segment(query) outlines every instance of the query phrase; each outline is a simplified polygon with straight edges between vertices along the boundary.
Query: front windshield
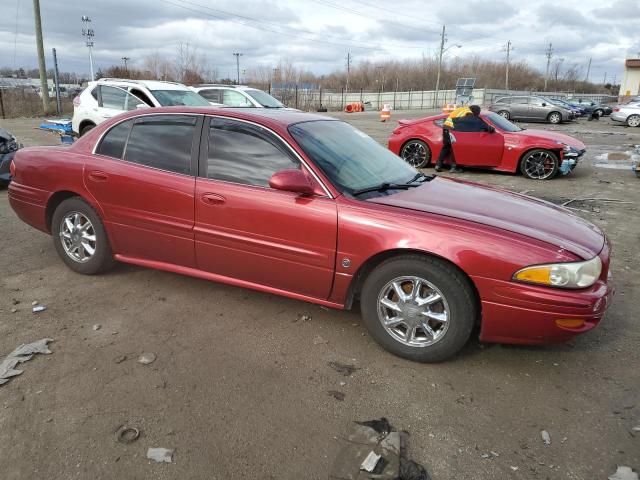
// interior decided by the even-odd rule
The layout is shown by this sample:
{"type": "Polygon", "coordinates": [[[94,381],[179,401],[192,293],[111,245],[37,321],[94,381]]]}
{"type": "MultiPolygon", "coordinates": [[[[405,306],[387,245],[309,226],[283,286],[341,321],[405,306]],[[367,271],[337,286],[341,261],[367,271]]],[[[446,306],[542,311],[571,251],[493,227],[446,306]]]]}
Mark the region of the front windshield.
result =
{"type": "Polygon", "coordinates": [[[162,106],[210,106],[210,103],[206,99],[194,92],[187,90],[152,90],[153,94],[162,106]]]}
{"type": "Polygon", "coordinates": [[[399,184],[410,182],[419,172],[404,161],[364,133],[345,122],[334,120],[321,120],[297,123],[290,126],[289,131],[298,144],[307,155],[340,191],[350,194],[359,190],[377,186],[384,183],[399,184]]]}
{"type": "Polygon", "coordinates": [[[485,118],[489,120],[492,124],[504,131],[511,132],[515,132],[522,131],[523,129],[502,116],[495,113],[489,113],[485,114],[485,118]]]}
{"type": "Polygon", "coordinates": [[[255,89],[249,89],[244,91],[261,105],[266,108],[284,108],[285,106],[279,101],[267,93],[263,91],[255,89]]]}

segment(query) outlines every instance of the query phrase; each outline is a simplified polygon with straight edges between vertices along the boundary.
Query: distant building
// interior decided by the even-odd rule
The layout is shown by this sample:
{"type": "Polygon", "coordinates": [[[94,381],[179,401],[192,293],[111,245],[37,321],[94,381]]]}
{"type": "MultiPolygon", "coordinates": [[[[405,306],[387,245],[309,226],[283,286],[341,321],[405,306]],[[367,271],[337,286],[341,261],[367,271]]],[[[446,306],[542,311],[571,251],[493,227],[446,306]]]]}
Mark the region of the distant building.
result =
{"type": "Polygon", "coordinates": [[[640,95],[640,58],[629,58],[625,60],[625,66],[619,93],[620,97],[620,101],[624,101],[627,98],[640,95]]]}

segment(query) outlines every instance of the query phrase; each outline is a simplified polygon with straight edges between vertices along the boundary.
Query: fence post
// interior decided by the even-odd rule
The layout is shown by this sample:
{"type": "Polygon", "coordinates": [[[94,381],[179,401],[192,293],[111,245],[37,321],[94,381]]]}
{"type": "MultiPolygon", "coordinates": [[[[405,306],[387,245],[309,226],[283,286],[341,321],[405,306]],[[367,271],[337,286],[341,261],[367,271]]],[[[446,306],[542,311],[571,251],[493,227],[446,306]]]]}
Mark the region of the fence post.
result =
{"type": "Polygon", "coordinates": [[[396,93],[397,93],[394,89],[393,96],[393,110],[396,110],[396,93]]]}
{"type": "Polygon", "coordinates": [[[344,87],[342,87],[341,90],[341,107],[340,109],[341,111],[344,110],[344,92],[344,87]]]}
{"type": "Polygon", "coordinates": [[[363,90],[361,87],[360,92],[360,103],[363,103],[363,90]]]}
{"type": "Polygon", "coordinates": [[[424,90],[422,90],[421,93],[421,104],[420,109],[423,109],[424,107],[424,90]]]}
{"type": "Polygon", "coordinates": [[[381,99],[382,87],[380,87],[380,89],[378,93],[378,98],[377,107],[379,111],[381,109],[380,102],[381,104],[381,99]]]}
{"type": "Polygon", "coordinates": [[[298,109],[298,86],[296,83],[295,88],[295,108],[298,109]]]}
{"type": "Polygon", "coordinates": [[[3,97],[3,90],[0,86],[0,108],[1,114],[3,119],[6,119],[5,112],[3,97]]]}
{"type": "Polygon", "coordinates": [[[322,86],[320,86],[319,91],[319,108],[322,109],[322,86]]]}

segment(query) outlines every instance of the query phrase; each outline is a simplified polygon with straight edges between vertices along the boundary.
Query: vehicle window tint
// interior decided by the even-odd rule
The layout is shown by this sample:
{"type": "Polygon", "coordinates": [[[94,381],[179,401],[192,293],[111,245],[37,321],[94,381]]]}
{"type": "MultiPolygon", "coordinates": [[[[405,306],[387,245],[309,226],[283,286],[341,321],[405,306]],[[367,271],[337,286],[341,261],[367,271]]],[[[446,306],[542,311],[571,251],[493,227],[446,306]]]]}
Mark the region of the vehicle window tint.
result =
{"type": "Polygon", "coordinates": [[[100,87],[96,87],[92,89],[90,93],[94,99],[98,100],[98,88],[100,87]]]}
{"type": "Polygon", "coordinates": [[[127,93],[127,95],[125,101],[125,109],[129,111],[134,110],[136,109],[138,105],[144,105],[144,102],[137,97],[131,94],[132,93],[127,93]]]}
{"type": "Polygon", "coordinates": [[[526,97],[514,97],[511,99],[511,103],[514,104],[528,104],[528,98],[526,97]]]}
{"type": "Polygon", "coordinates": [[[300,162],[292,156],[281,142],[265,129],[241,122],[223,119],[212,118],[209,134],[209,149],[207,163],[207,177],[236,183],[267,187],[270,177],[279,170],[300,168],[300,162]]]}
{"type": "Polygon", "coordinates": [[[138,98],[143,102],[149,106],[152,107],[155,105],[153,103],[149,98],[143,91],[136,89],[131,89],[130,92],[132,94],[138,98]]]}
{"type": "Polygon", "coordinates": [[[197,93],[202,96],[209,101],[215,103],[222,103],[221,93],[220,90],[214,89],[209,89],[205,90],[202,90],[197,93]]]}
{"type": "Polygon", "coordinates": [[[110,129],[101,141],[95,153],[115,158],[121,159],[126,141],[129,134],[130,128],[133,121],[129,120],[121,123],[110,129]]]}
{"type": "Polygon", "coordinates": [[[240,93],[236,91],[230,90],[223,90],[223,103],[228,106],[235,107],[251,107],[253,106],[249,100],[245,96],[240,93]]]}
{"type": "Polygon", "coordinates": [[[191,151],[193,136],[195,131],[196,117],[180,115],[160,115],[156,116],[139,117],[134,124],[129,137],[124,155],[124,160],[131,162],[163,170],[185,174],[189,174],[191,170],[191,151]]]}
{"type": "Polygon", "coordinates": [[[125,110],[125,104],[127,93],[125,90],[119,88],[102,85],[100,86],[100,90],[102,102],[101,106],[105,108],[109,108],[121,110],[125,110]]]}

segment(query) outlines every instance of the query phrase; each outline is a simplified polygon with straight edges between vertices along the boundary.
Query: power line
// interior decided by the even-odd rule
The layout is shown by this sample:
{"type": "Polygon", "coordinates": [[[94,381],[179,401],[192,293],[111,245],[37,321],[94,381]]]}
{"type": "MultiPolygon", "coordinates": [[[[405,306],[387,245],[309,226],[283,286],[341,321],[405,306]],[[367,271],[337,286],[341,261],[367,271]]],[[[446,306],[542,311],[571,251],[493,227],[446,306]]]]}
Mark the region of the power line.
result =
{"type": "MultiPolygon", "coordinates": [[[[400,16],[405,17],[411,19],[415,24],[415,16],[404,14],[400,12],[389,9],[367,2],[366,2],[360,0],[355,3],[362,4],[369,7],[377,9],[400,16]]],[[[431,22],[423,20],[420,20],[420,23],[428,23],[428,24],[440,26],[439,22],[431,22]]]]}

